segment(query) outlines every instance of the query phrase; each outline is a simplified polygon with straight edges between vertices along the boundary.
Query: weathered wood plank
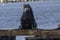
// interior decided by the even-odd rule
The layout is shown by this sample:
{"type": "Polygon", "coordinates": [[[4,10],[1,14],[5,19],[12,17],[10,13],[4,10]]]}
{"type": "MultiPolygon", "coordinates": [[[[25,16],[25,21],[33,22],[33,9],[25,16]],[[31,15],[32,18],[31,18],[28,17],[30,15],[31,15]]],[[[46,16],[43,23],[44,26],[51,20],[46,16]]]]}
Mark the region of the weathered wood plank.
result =
{"type": "Polygon", "coordinates": [[[15,29],[13,30],[0,30],[0,36],[5,36],[3,35],[8,36],[19,36],[17,35],[23,36],[28,35],[29,36],[33,35],[33,36],[37,35],[41,37],[53,37],[57,38],[58,37],[59,39],[60,35],[60,30],[46,30],[34,29],[35,30],[27,29],[24,30],[22,29],[23,30],[19,29],[21,30],[15,29]]]}

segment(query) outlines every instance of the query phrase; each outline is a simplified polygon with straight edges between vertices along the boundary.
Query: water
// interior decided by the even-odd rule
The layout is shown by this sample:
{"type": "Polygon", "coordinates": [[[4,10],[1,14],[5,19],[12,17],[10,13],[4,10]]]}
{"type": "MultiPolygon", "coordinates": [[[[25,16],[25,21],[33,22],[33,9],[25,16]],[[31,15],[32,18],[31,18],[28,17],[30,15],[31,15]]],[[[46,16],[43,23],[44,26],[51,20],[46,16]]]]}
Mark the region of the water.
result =
{"type": "MultiPolygon", "coordinates": [[[[35,19],[37,23],[37,28],[40,29],[53,29],[58,28],[58,24],[60,23],[60,1],[42,1],[40,2],[28,2],[31,6],[33,10],[35,19]]],[[[1,31],[3,29],[17,29],[19,27],[20,23],[20,18],[23,12],[23,4],[27,2],[20,2],[22,3],[18,2],[19,3],[15,2],[17,3],[10,3],[0,4],[0,27],[1,31]]],[[[15,39],[19,40],[22,39],[20,40],[24,40],[25,36],[24,37],[22,36],[17,36],[17,38],[15,39]]]]}

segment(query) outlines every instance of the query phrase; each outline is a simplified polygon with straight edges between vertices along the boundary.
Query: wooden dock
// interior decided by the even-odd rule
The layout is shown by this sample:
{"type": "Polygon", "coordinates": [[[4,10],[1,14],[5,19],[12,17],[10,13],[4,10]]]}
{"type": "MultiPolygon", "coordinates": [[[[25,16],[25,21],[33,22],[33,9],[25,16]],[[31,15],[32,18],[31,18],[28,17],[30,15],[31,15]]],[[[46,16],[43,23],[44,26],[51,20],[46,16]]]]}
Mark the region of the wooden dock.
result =
{"type": "Polygon", "coordinates": [[[20,29],[14,29],[12,30],[0,30],[0,36],[32,36],[30,35],[34,36],[38,35],[40,37],[48,37],[53,38],[51,37],[56,38],[60,38],[60,30],[46,30],[36,29],[32,30],[34,29],[30,30],[32,29],[24,29],[26,30],[20,29]]]}

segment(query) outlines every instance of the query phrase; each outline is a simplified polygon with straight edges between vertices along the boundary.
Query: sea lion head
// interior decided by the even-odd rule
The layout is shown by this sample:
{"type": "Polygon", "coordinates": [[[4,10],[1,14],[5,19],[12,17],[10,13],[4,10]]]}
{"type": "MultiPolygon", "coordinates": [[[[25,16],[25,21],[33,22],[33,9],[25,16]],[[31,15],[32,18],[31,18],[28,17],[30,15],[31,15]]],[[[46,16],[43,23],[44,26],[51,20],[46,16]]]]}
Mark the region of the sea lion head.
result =
{"type": "Polygon", "coordinates": [[[31,9],[31,8],[29,4],[24,4],[24,12],[32,10],[31,9]]]}

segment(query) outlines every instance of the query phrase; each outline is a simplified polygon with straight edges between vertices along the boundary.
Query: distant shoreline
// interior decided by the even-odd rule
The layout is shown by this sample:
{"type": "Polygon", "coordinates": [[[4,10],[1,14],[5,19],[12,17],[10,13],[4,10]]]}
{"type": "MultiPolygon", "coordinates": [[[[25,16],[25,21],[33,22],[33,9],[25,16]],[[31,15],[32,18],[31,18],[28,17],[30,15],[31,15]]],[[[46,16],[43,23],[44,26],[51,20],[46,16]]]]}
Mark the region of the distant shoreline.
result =
{"type": "Polygon", "coordinates": [[[20,0],[14,0],[16,1],[12,0],[0,0],[0,3],[4,3],[13,2],[30,2],[41,1],[49,1],[47,0],[22,0],[24,1],[20,0]]]}

